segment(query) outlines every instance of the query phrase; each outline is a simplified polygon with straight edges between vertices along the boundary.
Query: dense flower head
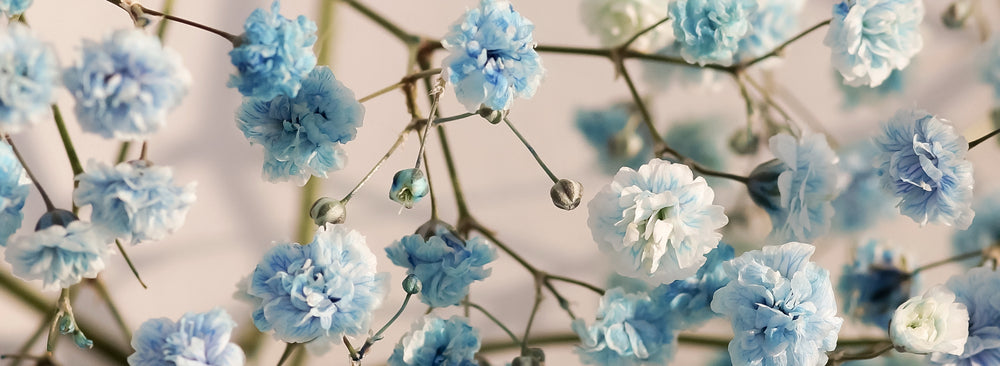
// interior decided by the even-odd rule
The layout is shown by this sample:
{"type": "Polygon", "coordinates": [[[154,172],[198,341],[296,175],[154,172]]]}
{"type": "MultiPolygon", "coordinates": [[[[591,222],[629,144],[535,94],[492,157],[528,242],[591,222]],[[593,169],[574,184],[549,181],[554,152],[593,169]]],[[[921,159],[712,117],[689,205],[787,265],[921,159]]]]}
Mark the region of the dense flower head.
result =
{"type": "Polygon", "coordinates": [[[12,17],[24,13],[32,4],[34,0],[0,0],[0,13],[7,17],[12,17]]]}
{"type": "Polygon", "coordinates": [[[478,365],[475,355],[479,350],[481,343],[478,331],[470,325],[466,319],[456,316],[447,319],[443,319],[432,315],[428,315],[415,322],[410,329],[396,345],[388,361],[388,366],[425,366],[429,365],[470,366],[478,365]]]}
{"type": "Polygon", "coordinates": [[[815,249],[813,245],[792,242],[777,246],[768,246],[760,250],[751,251],[723,264],[724,269],[732,281],[716,292],[711,305],[712,310],[730,318],[735,336],[728,346],[734,365],[788,366],[795,365],[823,365],[827,360],[826,352],[834,350],[843,320],[836,316],[837,307],[831,282],[827,271],[809,260],[815,249]]]}
{"type": "Polygon", "coordinates": [[[167,318],[150,319],[142,323],[132,338],[131,345],[135,352],[127,358],[130,366],[243,366],[246,357],[239,346],[230,342],[231,333],[237,324],[222,308],[217,308],[205,313],[186,313],[176,322],[167,318]]]}
{"type": "MultiPolygon", "coordinates": [[[[584,0],[581,4],[581,19],[589,32],[598,37],[602,47],[613,47],[622,45],[635,35],[665,18],[667,14],[667,1],[649,0],[584,0]]],[[[665,45],[667,40],[671,39],[669,27],[661,25],[638,38],[630,45],[631,49],[647,52],[665,45]]]]}
{"type": "MultiPolygon", "coordinates": [[[[1000,245],[1000,190],[977,200],[976,204],[974,205],[976,214],[970,226],[965,230],[960,230],[955,232],[952,237],[953,251],[957,254],[962,254],[984,249],[993,245],[1000,245]]],[[[970,264],[979,264],[980,258],[974,258],[964,262],[970,264]]]]}
{"type": "Polygon", "coordinates": [[[575,124],[577,128],[584,136],[590,145],[597,150],[598,158],[604,171],[611,173],[617,172],[622,166],[636,169],[652,157],[652,145],[647,135],[638,130],[638,120],[632,121],[637,117],[633,112],[633,106],[628,103],[618,103],[605,108],[593,109],[578,109],[575,114],[575,124]]]}
{"type": "Polygon", "coordinates": [[[304,245],[293,243],[278,244],[266,253],[251,275],[248,292],[257,302],[253,315],[254,324],[263,332],[274,330],[277,338],[285,342],[300,343],[308,342],[321,337],[338,340],[342,335],[360,335],[367,331],[373,312],[381,303],[386,291],[384,284],[388,274],[376,273],[376,257],[367,246],[362,235],[341,225],[331,225],[319,230],[311,243],[304,245]]]}
{"type": "Polygon", "coordinates": [[[446,78],[454,87],[458,100],[471,112],[478,110],[481,105],[496,111],[509,109],[514,97],[525,98],[532,97],[541,81],[544,72],[540,58],[536,51],[532,33],[535,26],[514,10],[512,5],[506,0],[481,0],[479,7],[467,11],[452,27],[442,41],[443,46],[451,53],[443,61],[446,78]]]}
{"type": "Polygon", "coordinates": [[[829,31],[823,43],[831,48],[833,65],[843,76],[846,82],[852,85],[866,85],[873,87],[880,85],[894,69],[903,69],[909,64],[910,60],[922,47],[923,43],[919,28],[924,13],[923,0],[843,0],[833,6],[833,14],[829,31]]]}
{"type": "Polygon", "coordinates": [[[79,206],[92,205],[91,222],[105,228],[114,236],[134,245],[142,241],[162,239],[182,226],[188,210],[195,199],[195,183],[190,183],[185,186],[178,186],[174,184],[172,169],[168,167],[154,166],[145,161],[124,162],[114,166],[91,160],[88,165],[86,172],[77,176],[78,186],[74,192],[74,202],[79,206]]]}
{"type": "Polygon", "coordinates": [[[900,251],[888,248],[876,240],[869,240],[856,249],[853,262],[846,264],[839,280],[838,291],[842,294],[844,301],[844,312],[867,323],[887,329],[893,313],[899,305],[909,299],[913,283],[912,274],[906,267],[906,260],[900,251]]]}
{"type": "Polygon", "coordinates": [[[5,142],[0,142],[0,247],[6,246],[9,238],[21,226],[23,219],[23,208],[29,192],[30,182],[22,166],[9,145],[5,142]]]}
{"type": "Polygon", "coordinates": [[[932,360],[935,364],[965,366],[993,365],[1000,357],[1000,294],[995,289],[1000,288],[1000,272],[984,267],[970,269],[966,274],[950,278],[945,286],[955,294],[957,302],[964,304],[968,312],[968,338],[963,352],[959,356],[948,354],[932,354],[932,360]]]}
{"type": "Polygon", "coordinates": [[[742,62],[763,56],[773,50],[779,45],[794,36],[798,32],[799,16],[806,0],[758,0],[758,9],[750,15],[750,24],[751,28],[747,35],[739,42],[739,46],[735,61],[742,62]]]}
{"type": "Polygon", "coordinates": [[[572,328],[580,338],[581,342],[576,351],[580,356],[583,363],[603,366],[618,365],[623,366],[662,365],[671,357],[676,347],[676,333],[672,326],[646,293],[626,293],[619,287],[607,291],[601,299],[594,323],[588,327],[582,319],[578,318],[572,322],[572,328]]]}
{"type": "Polygon", "coordinates": [[[757,0],[677,0],[670,2],[669,12],[673,20],[674,33],[680,48],[681,54],[688,62],[702,64],[711,64],[731,65],[739,48],[740,42],[751,30],[751,19],[758,6],[757,0]]]}
{"type": "Polygon", "coordinates": [[[159,39],[135,28],[116,30],[100,42],[84,41],[81,62],[64,71],[63,82],[76,101],[75,112],[82,129],[87,132],[95,133],[105,138],[136,140],[146,139],[165,125],[167,112],[178,105],[187,92],[191,77],[178,54],[163,47],[159,39]]]}
{"type": "Polygon", "coordinates": [[[965,158],[969,145],[949,122],[921,110],[903,109],[882,126],[882,133],[875,138],[875,143],[881,153],[877,161],[883,189],[891,193],[900,201],[898,205],[900,212],[922,225],[929,223],[951,225],[964,230],[970,225],[974,215],[972,208],[973,167],[965,158]]]}
{"type": "Polygon", "coordinates": [[[416,276],[422,283],[420,298],[422,302],[432,307],[445,307],[459,304],[468,293],[472,281],[483,281],[492,271],[483,267],[496,258],[496,250],[484,238],[474,237],[466,241],[444,226],[438,226],[433,235],[426,239],[420,234],[406,236],[384,249],[393,264],[406,268],[408,273],[416,276]]]}
{"type": "Polygon", "coordinates": [[[717,231],[728,222],[722,206],[713,205],[714,193],[702,176],[695,178],[689,166],[658,159],[654,159],[637,169],[622,168],[615,176],[612,182],[604,187],[588,205],[589,212],[588,225],[601,251],[611,256],[619,273],[657,283],[668,283],[694,275],[706,260],[704,255],[717,245],[722,236],[717,231]]]}
{"type": "Polygon", "coordinates": [[[51,290],[70,287],[85,278],[95,278],[105,268],[105,261],[109,254],[107,245],[110,241],[103,229],[82,221],[74,221],[65,226],[53,225],[31,233],[17,237],[10,241],[5,253],[7,262],[11,264],[13,275],[26,280],[42,280],[44,290],[51,290]]]}
{"type": "Polygon", "coordinates": [[[354,139],[363,120],[365,109],[355,98],[354,93],[339,81],[328,67],[321,66],[315,68],[301,84],[301,88],[295,97],[280,95],[273,99],[245,98],[237,113],[237,124],[249,142],[264,145],[263,178],[272,182],[291,180],[301,186],[312,176],[326,178],[328,173],[343,168],[347,157],[342,145],[354,139]]]}
{"type": "Polygon", "coordinates": [[[722,267],[722,263],[734,258],[734,250],[731,246],[720,242],[718,246],[705,255],[707,259],[694,276],[667,284],[661,285],[652,291],[650,295],[652,299],[661,310],[669,316],[674,327],[679,330],[694,328],[717,316],[712,310],[710,305],[716,291],[729,283],[730,279],[722,267]]]}
{"type": "Polygon", "coordinates": [[[231,76],[227,86],[237,88],[243,96],[270,100],[280,95],[295,98],[304,80],[316,66],[317,59],[311,48],[317,39],[316,35],[317,25],[301,14],[293,21],[280,15],[280,1],[274,0],[269,11],[261,8],[254,10],[244,23],[244,33],[239,37],[233,50],[229,52],[231,63],[237,68],[237,73],[231,76]]]}
{"type": "MultiPolygon", "coordinates": [[[[675,87],[689,93],[691,89],[713,91],[719,88],[720,72],[713,69],[653,61],[642,61],[642,79],[655,90],[665,91],[675,87]]],[[[677,58],[681,56],[680,43],[675,40],[667,46],[656,51],[657,55],[677,58]]]]}
{"type": "Polygon", "coordinates": [[[29,28],[18,22],[11,22],[0,37],[0,132],[11,134],[16,133],[49,113],[49,107],[56,97],[54,89],[59,82],[60,70],[54,50],[48,45],[40,41],[29,28]]]}
{"type": "Polygon", "coordinates": [[[913,297],[902,304],[895,310],[889,330],[890,338],[897,349],[912,353],[940,353],[954,355],[961,355],[965,348],[969,332],[969,313],[965,305],[956,301],[955,293],[942,286],[935,286],[922,295],[913,297]]]}
{"type": "Polygon", "coordinates": [[[879,152],[875,146],[868,138],[839,152],[840,156],[839,167],[849,176],[847,185],[832,203],[835,212],[833,217],[832,228],[836,231],[844,233],[852,233],[862,231],[872,227],[880,221],[893,216],[896,209],[891,195],[882,190],[877,168],[871,162],[877,159],[879,152]]]}

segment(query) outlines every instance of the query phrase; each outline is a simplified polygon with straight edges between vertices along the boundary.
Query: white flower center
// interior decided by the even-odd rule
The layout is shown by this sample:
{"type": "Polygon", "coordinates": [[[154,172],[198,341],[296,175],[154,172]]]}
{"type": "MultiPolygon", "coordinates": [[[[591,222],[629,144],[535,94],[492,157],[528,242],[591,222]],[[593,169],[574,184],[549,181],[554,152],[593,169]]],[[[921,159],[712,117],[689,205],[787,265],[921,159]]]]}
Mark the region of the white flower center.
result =
{"type": "Polygon", "coordinates": [[[620,201],[621,207],[625,207],[622,220],[616,223],[616,227],[625,229],[624,245],[629,247],[638,245],[641,251],[641,268],[647,273],[653,274],[658,268],[660,261],[667,251],[672,237],[683,237],[683,225],[678,222],[677,211],[678,199],[670,192],[654,193],[642,190],[634,186],[623,189],[620,201]]]}

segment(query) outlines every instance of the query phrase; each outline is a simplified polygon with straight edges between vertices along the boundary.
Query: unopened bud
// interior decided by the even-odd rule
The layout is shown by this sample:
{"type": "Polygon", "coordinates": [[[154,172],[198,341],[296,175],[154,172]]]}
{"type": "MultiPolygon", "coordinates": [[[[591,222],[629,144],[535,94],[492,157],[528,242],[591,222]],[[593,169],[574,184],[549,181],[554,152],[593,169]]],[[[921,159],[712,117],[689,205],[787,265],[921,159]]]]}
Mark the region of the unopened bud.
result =
{"type": "Polygon", "coordinates": [[[418,169],[405,169],[399,171],[394,175],[392,185],[389,194],[390,199],[401,204],[408,209],[412,208],[415,203],[419,201],[430,192],[428,182],[422,170],[418,169]]]}
{"type": "Polygon", "coordinates": [[[59,209],[55,209],[42,215],[36,224],[35,231],[43,230],[54,225],[58,225],[64,227],[68,226],[71,222],[79,220],[77,216],[70,211],[59,209]]]}
{"type": "Polygon", "coordinates": [[[967,20],[971,15],[973,10],[971,2],[966,0],[957,0],[948,6],[941,16],[942,23],[947,27],[953,29],[958,29],[964,27],[967,20]]]}
{"type": "Polygon", "coordinates": [[[529,348],[526,353],[514,359],[511,364],[513,366],[540,366],[544,365],[545,361],[545,356],[543,350],[539,348],[529,348]]]}
{"type": "Polygon", "coordinates": [[[732,151],[739,155],[749,155],[757,152],[759,145],[759,138],[758,136],[743,128],[741,128],[734,133],[729,139],[729,146],[732,151]]]}
{"type": "Polygon", "coordinates": [[[553,185],[550,191],[550,195],[553,202],[556,207],[566,210],[572,210],[579,206],[582,198],[583,188],[582,184],[573,180],[561,179],[553,185]]]}
{"type": "Polygon", "coordinates": [[[498,111],[485,107],[481,107],[477,112],[478,114],[492,124],[497,124],[503,121],[507,117],[508,111],[506,110],[498,111]]]}
{"type": "Polygon", "coordinates": [[[641,137],[633,131],[623,131],[612,136],[607,142],[608,150],[610,156],[619,159],[629,159],[637,155],[643,149],[643,141],[641,137]]]}
{"type": "Polygon", "coordinates": [[[313,204],[310,210],[310,216],[316,225],[321,226],[328,224],[340,224],[346,221],[346,207],[341,201],[326,197],[321,197],[313,204]]]}
{"type": "Polygon", "coordinates": [[[73,339],[75,344],[80,348],[89,349],[93,347],[93,341],[87,338],[82,331],[76,330],[73,334],[73,339]]]}
{"type": "Polygon", "coordinates": [[[780,196],[780,192],[778,186],[778,176],[787,169],[787,165],[777,159],[773,159],[760,165],[753,170],[749,176],[747,186],[751,200],[762,208],[769,212],[781,211],[780,196]]]}
{"type": "Polygon", "coordinates": [[[419,278],[412,274],[408,274],[402,282],[402,286],[404,290],[409,294],[416,294],[420,292],[422,288],[422,283],[419,278]]]}

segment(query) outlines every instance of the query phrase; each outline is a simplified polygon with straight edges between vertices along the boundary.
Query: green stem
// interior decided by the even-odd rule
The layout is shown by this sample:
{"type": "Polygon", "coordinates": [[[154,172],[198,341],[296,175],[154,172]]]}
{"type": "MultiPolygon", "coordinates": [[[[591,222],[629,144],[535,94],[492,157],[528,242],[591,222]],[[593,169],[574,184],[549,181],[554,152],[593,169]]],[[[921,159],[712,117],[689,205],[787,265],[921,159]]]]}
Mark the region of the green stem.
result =
{"type": "Polygon", "coordinates": [[[276,366],[281,366],[290,358],[293,353],[303,345],[302,343],[287,343],[285,348],[276,366]]]}
{"type": "Polygon", "coordinates": [[[390,320],[373,335],[368,337],[360,349],[355,352],[351,351],[352,360],[359,361],[365,356],[372,345],[383,338],[382,334],[396,321],[405,309],[410,299],[413,294],[409,293],[408,292],[400,307],[390,320]]]}
{"type": "Polygon", "coordinates": [[[542,301],[542,284],[544,281],[544,277],[535,277],[535,286],[534,303],[527,322],[522,339],[521,346],[521,356],[528,355],[528,347],[530,340],[530,332],[542,301]]]}
{"type": "Polygon", "coordinates": [[[341,199],[341,202],[346,205],[357,191],[363,186],[388,159],[405,141],[409,133],[413,129],[408,125],[403,131],[401,131],[394,143],[390,147],[386,153],[382,156],[362,179],[356,184],[354,188],[341,199]]]}
{"type": "Polygon", "coordinates": [[[440,125],[437,128],[438,137],[445,160],[451,184],[455,198],[459,217],[465,217],[469,215],[469,212],[462,188],[458,178],[456,167],[444,127],[440,125]]]}
{"type": "Polygon", "coordinates": [[[58,130],[73,172],[74,176],[84,173],[84,171],[70,136],[67,129],[59,107],[53,103],[52,108],[55,122],[58,130]]]}
{"type": "Polygon", "coordinates": [[[643,29],[635,34],[619,47],[622,50],[627,50],[638,38],[647,33],[653,30],[671,19],[669,15],[664,18],[653,24],[643,29]]]}
{"type": "MultiPolygon", "coordinates": [[[[579,335],[573,333],[557,333],[553,334],[536,335],[527,342],[535,346],[575,343],[580,341],[579,335]]],[[[710,347],[721,348],[728,347],[729,339],[681,334],[678,338],[678,342],[683,344],[698,345],[710,347]]],[[[480,349],[479,353],[490,353],[504,351],[521,347],[520,343],[503,340],[495,341],[484,341],[480,349]]]]}
{"type": "MultiPolygon", "coordinates": [[[[26,355],[34,345],[41,337],[51,325],[56,315],[57,311],[52,311],[45,317],[36,330],[22,346],[18,349],[17,355],[26,355]]],[[[13,363],[9,366],[19,366],[23,360],[22,358],[15,358],[13,363]]]]}
{"type": "Polygon", "coordinates": [[[309,214],[311,208],[314,202],[318,197],[319,179],[311,176],[301,190],[298,227],[296,237],[297,242],[303,245],[310,242],[314,233],[315,225],[309,214]]]}
{"type": "Polygon", "coordinates": [[[982,250],[972,252],[964,253],[959,255],[941,260],[924,265],[917,268],[912,271],[910,275],[915,275],[920,272],[953,262],[957,262],[969,259],[979,257],[984,255],[982,250]]]}
{"type": "MultiPolygon", "coordinates": [[[[160,39],[161,43],[165,41],[166,33],[168,26],[170,22],[165,21],[161,21],[158,25],[156,35],[160,39]]],[[[174,5],[175,0],[165,0],[162,9],[162,13],[168,15],[172,13],[174,5]]]]}
{"type": "Polygon", "coordinates": [[[133,274],[140,284],[144,289],[148,289],[148,286],[144,282],[138,272],[136,267],[133,262],[132,262],[120,240],[116,239],[115,241],[116,245],[133,274]]]}
{"type": "Polygon", "coordinates": [[[127,158],[128,153],[131,145],[131,141],[125,141],[120,143],[118,152],[116,156],[116,165],[125,161],[127,158]]]}
{"type": "Polygon", "coordinates": [[[127,324],[122,314],[114,302],[106,285],[102,278],[99,275],[98,278],[88,281],[94,288],[97,292],[100,298],[104,301],[116,322],[127,340],[132,338],[131,328],[127,324]]]}
{"type": "Polygon", "coordinates": [[[437,124],[459,120],[478,115],[477,113],[471,113],[467,112],[461,114],[445,117],[435,119],[434,123],[437,124]]]}
{"type": "Polygon", "coordinates": [[[57,298],[57,307],[56,316],[52,318],[52,322],[49,328],[48,338],[46,344],[46,352],[53,353],[55,349],[59,332],[58,325],[60,316],[72,315],[70,310],[69,299],[70,292],[68,288],[65,288],[61,290],[58,300],[57,298]]]}
{"type": "Polygon", "coordinates": [[[348,5],[356,10],[364,16],[371,20],[390,33],[399,40],[408,45],[416,44],[420,42],[420,38],[405,31],[391,21],[360,2],[355,0],[342,0],[348,5]]]}
{"type": "Polygon", "coordinates": [[[846,350],[834,351],[829,358],[827,365],[832,366],[840,365],[847,361],[873,359],[893,349],[895,345],[890,341],[884,341],[873,345],[868,350],[856,353],[847,353],[846,350]]]}
{"type": "Polygon", "coordinates": [[[737,69],[744,69],[769,58],[778,55],[784,48],[816,30],[831,23],[832,19],[828,19],[815,25],[800,33],[776,47],[769,52],[768,53],[744,63],[737,64],[737,69]]]}
{"type": "Polygon", "coordinates": [[[557,183],[559,180],[557,176],[553,173],[540,157],[536,151],[532,146],[523,136],[513,125],[506,116],[503,121],[516,136],[520,141],[528,150],[531,154],[537,163],[543,170],[553,183],[557,183]]]}
{"type": "Polygon", "coordinates": [[[437,220],[439,216],[438,215],[438,207],[437,196],[434,189],[434,183],[432,179],[427,156],[425,152],[422,156],[424,168],[425,175],[428,183],[428,195],[430,196],[431,208],[431,220],[437,220]]]}
{"type": "MultiPolygon", "coordinates": [[[[202,24],[159,11],[147,8],[141,5],[138,5],[142,12],[148,14],[156,16],[160,16],[167,20],[173,21],[212,33],[221,37],[234,44],[237,42],[239,37],[233,34],[202,24]]],[[[120,0],[107,0],[113,3],[120,0]]]]}
{"type": "MultiPolygon", "coordinates": [[[[510,338],[513,343],[509,348],[518,347],[522,346],[520,339],[503,323],[484,308],[478,304],[465,301],[463,304],[476,309],[488,318],[504,331],[510,338]]],[[[482,352],[486,349],[481,347],[480,352],[482,352]]]]}

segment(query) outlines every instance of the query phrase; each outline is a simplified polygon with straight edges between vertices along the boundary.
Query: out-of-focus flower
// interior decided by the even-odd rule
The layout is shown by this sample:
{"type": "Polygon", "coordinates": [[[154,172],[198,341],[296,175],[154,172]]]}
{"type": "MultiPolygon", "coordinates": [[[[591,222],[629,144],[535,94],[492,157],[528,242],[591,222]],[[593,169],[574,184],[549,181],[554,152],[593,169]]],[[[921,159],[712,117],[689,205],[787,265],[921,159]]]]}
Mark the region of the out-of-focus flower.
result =
{"type": "Polygon", "coordinates": [[[880,85],[894,69],[904,69],[909,63],[911,58],[921,49],[923,44],[919,29],[924,13],[923,0],[845,0],[834,5],[830,29],[823,43],[831,48],[833,65],[843,76],[846,82],[852,85],[866,85],[873,87],[880,85]]]}
{"type": "Polygon", "coordinates": [[[726,285],[730,280],[722,267],[722,263],[734,258],[734,250],[731,246],[720,242],[718,246],[705,255],[707,259],[695,275],[691,277],[675,281],[667,285],[661,285],[652,291],[650,295],[652,299],[670,319],[675,328],[679,330],[694,328],[717,316],[712,310],[710,305],[716,291],[726,285]]]}
{"type": "MultiPolygon", "coordinates": [[[[16,133],[49,113],[50,105],[55,101],[56,95],[53,90],[59,82],[60,71],[55,53],[50,46],[41,42],[30,29],[18,22],[12,22],[0,37],[0,132],[10,134],[16,133]]],[[[0,2],[0,11],[3,11],[3,2],[0,2]]]]}
{"type": "Polygon", "coordinates": [[[912,274],[906,267],[906,259],[899,251],[886,248],[876,240],[870,240],[857,248],[853,262],[844,266],[838,289],[844,297],[844,312],[867,323],[887,329],[896,307],[909,299],[913,283],[912,274]]]}
{"type": "Polygon", "coordinates": [[[0,13],[7,17],[12,17],[24,13],[32,4],[34,0],[0,0],[0,13]]]}
{"type": "MultiPolygon", "coordinates": [[[[598,37],[602,47],[611,47],[620,46],[636,34],[651,26],[666,17],[668,1],[646,0],[584,0],[581,4],[581,14],[582,21],[590,33],[598,37]]],[[[672,39],[669,26],[661,25],[638,38],[630,45],[630,49],[648,52],[664,45],[668,39],[672,39]]]]}
{"type": "MultiPolygon", "coordinates": [[[[974,206],[976,214],[970,226],[965,230],[959,230],[954,233],[952,239],[953,249],[956,254],[962,254],[984,249],[993,245],[1000,245],[1000,191],[999,191],[978,200],[974,206]]],[[[979,264],[979,258],[975,258],[965,263],[974,264],[979,264]]]]}
{"type": "Polygon", "coordinates": [[[574,320],[572,326],[574,330],[581,339],[581,343],[576,351],[584,363],[603,366],[619,365],[626,366],[653,365],[662,365],[671,357],[676,347],[676,333],[669,322],[645,293],[625,293],[621,288],[615,288],[608,291],[601,299],[594,323],[588,327],[582,318],[574,320]]]}
{"type": "MultiPolygon", "coordinates": [[[[970,269],[964,274],[950,278],[945,286],[955,294],[955,300],[964,305],[968,312],[968,338],[960,355],[945,353],[933,353],[931,359],[936,365],[960,365],[964,366],[987,365],[992,364],[994,360],[1000,359],[1000,331],[998,331],[997,319],[1000,319],[1000,294],[992,289],[1000,288],[1000,272],[984,267],[970,269]]],[[[946,341],[957,342],[958,332],[953,336],[946,336],[946,341]]]]}
{"type": "MultiPolygon", "coordinates": [[[[713,91],[720,87],[719,79],[720,71],[711,69],[698,67],[694,65],[680,65],[672,63],[651,61],[642,61],[642,79],[655,90],[666,91],[673,87],[689,92],[691,89],[713,91]]],[[[681,57],[680,43],[676,41],[655,52],[659,55],[670,57],[681,57]]]]}
{"type": "Polygon", "coordinates": [[[406,236],[386,248],[386,253],[393,264],[407,268],[407,273],[415,275],[423,285],[419,296],[423,303],[435,308],[456,305],[467,295],[472,282],[484,280],[492,271],[483,267],[496,258],[496,250],[484,239],[477,237],[464,241],[446,227],[438,227],[434,235],[426,239],[420,234],[406,236]]]}
{"type": "Polygon", "coordinates": [[[638,116],[634,116],[631,103],[618,103],[607,108],[595,109],[577,109],[575,116],[575,123],[577,128],[584,136],[589,144],[597,150],[599,160],[605,172],[612,173],[617,172],[622,166],[636,169],[652,157],[652,150],[648,135],[638,130],[638,116]]]}
{"type": "Polygon", "coordinates": [[[270,100],[280,95],[291,97],[296,96],[303,81],[316,66],[317,60],[312,48],[317,38],[315,34],[317,29],[315,23],[300,15],[295,21],[285,18],[279,14],[280,2],[276,0],[272,3],[270,11],[260,8],[251,13],[244,24],[244,33],[239,37],[233,50],[229,53],[232,64],[237,68],[237,74],[231,76],[227,86],[238,89],[243,96],[270,100]]]}
{"type": "Polygon", "coordinates": [[[127,358],[130,366],[178,366],[182,365],[217,366],[242,366],[245,361],[244,353],[238,345],[230,342],[231,333],[237,324],[222,308],[216,308],[206,313],[186,313],[176,322],[166,318],[149,319],[141,325],[131,340],[131,344],[135,352],[127,358]]]}
{"type": "Polygon", "coordinates": [[[737,62],[742,62],[763,56],[773,50],[779,45],[792,37],[798,32],[799,16],[805,2],[804,0],[758,0],[758,8],[750,17],[751,30],[739,43],[738,51],[735,57],[737,62]]]}
{"type": "Polygon", "coordinates": [[[470,325],[465,318],[455,316],[448,319],[443,319],[430,315],[422,318],[413,324],[410,332],[407,332],[395,347],[388,361],[388,366],[425,366],[429,365],[470,366],[478,365],[475,356],[481,345],[478,331],[470,325]]]}
{"type": "Polygon", "coordinates": [[[879,152],[872,142],[867,139],[839,152],[840,156],[839,166],[849,177],[849,181],[846,186],[832,203],[835,212],[832,221],[832,228],[836,231],[844,233],[851,233],[863,231],[873,226],[882,220],[893,216],[896,210],[893,204],[893,197],[888,193],[882,190],[877,168],[871,163],[878,158],[879,152]]]}
{"type": "Polygon", "coordinates": [[[21,226],[23,219],[23,214],[22,210],[29,193],[30,182],[23,168],[14,153],[10,145],[5,142],[0,142],[0,247],[6,246],[9,238],[21,226]]]}
{"type": "Polygon", "coordinates": [[[681,54],[689,63],[731,65],[739,48],[740,41],[751,31],[751,17],[758,8],[757,0],[676,0],[669,3],[669,12],[673,20],[674,33],[680,48],[681,54]]]}

